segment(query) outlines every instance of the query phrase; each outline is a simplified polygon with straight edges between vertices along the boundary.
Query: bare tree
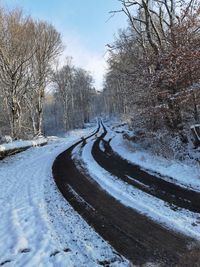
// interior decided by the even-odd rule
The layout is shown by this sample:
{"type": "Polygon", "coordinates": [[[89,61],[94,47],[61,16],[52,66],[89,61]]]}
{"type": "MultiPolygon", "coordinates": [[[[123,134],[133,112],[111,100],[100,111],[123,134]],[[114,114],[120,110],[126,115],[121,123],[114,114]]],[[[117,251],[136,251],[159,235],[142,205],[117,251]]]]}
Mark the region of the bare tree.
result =
{"type": "Polygon", "coordinates": [[[10,13],[5,13],[1,14],[0,25],[0,70],[1,86],[3,89],[4,96],[6,100],[12,137],[15,138],[19,137],[21,129],[21,102],[24,94],[29,83],[29,75],[28,75],[30,64],[30,60],[33,56],[36,50],[36,48],[32,32],[33,34],[32,22],[30,18],[23,16],[22,11],[15,10],[10,13]]]}
{"type": "Polygon", "coordinates": [[[67,60],[67,64],[63,66],[60,70],[57,69],[53,74],[53,75],[52,79],[54,83],[59,96],[61,102],[63,107],[63,122],[65,131],[67,131],[70,127],[69,108],[72,107],[73,109],[73,82],[74,68],[72,65],[71,60],[69,57],[67,60]]]}
{"type": "Polygon", "coordinates": [[[92,86],[92,78],[90,74],[86,71],[82,69],[74,67],[71,63],[71,59],[69,57],[67,60],[67,64],[60,69],[55,71],[53,75],[53,80],[55,87],[56,92],[59,97],[61,105],[63,108],[63,117],[64,129],[65,131],[72,128],[77,127],[81,127],[85,123],[89,122],[90,116],[94,111],[92,104],[94,100],[94,96],[96,92],[92,86]]]}
{"type": "Polygon", "coordinates": [[[36,135],[42,135],[42,129],[43,111],[44,101],[45,89],[50,80],[51,68],[52,64],[59,55],[63,48],[60,34],[56,30],[52,25],[45,22],[36,22],[34,29],[34,38],[36,42],[36,51],[33,58],[31,63],[32,81],[32,86],[30,89],[32,94],[34,95],[35,107],[34,113],[32,114],[33,120],[33,125],[34,131],[36,135]]]}
{"type": "Polygon", "coordinates": [[[123,9],[114,12],[124,12],[128,19],[129,23],[127,29],[120,32],[119,36],[113,45],[108,46],[110,51],[109,64],[110,68],[106,80],[104,93],[106,99],[106,104],[113,110],[128,113],[134,112],[134,118],[140,117],[139,121],[143,123],[145,126],[154,130],[158,129],[161,125],[173,131],[181,133],[185,123],[190,116],[190,121],[199,122],[199,87],[193,87],[194,84],[198,84],[200,75],[199,70],[199,53],[200,35],[199,31],[200,27],[200,7],[198,2],[194,0],[189,1],[163,0],[120,0],[123,9]]]}
{"type": "Polygon", "coordinates": [[[88,72],[83,69],[79,68],[80,69],[77,69],[75,73],[74,84],[74,90],[77,96],[76,99],[77,102],[76,107],[78,109],[82,118],[82,122],[86,123],[89,122],[90,109],[90,105],[92,88],[92,84],[93,80],[91,76],[88,72]]]}

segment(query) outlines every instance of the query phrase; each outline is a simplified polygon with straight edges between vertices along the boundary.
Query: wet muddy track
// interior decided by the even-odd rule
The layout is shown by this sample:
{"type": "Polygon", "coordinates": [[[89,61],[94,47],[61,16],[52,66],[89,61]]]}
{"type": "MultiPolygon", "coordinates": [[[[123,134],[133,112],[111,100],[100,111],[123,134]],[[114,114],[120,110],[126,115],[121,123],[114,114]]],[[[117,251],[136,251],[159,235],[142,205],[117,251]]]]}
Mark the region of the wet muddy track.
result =
{"type": "Polygon", "coordinates": [[[200,213],[200,193],[195,191],[186,189],[175,184],[154,176],[143,170],[138,166],[131,163],[126,160],[121,158],[118,154],[113,151],[108,141],[106,141],[102,138],[106,137],[107,131],[104,125],[102,125],[104,130],[103,134],[95,141],[92,150],[92,155],[95,160],[99,165],[112,174],[139,189],[151,195],[161,199],[171,205],[173,209],[182,208],[195,212],[200,213]],[[105,151],[100,150],[100,142],[103,142],[104,147],[105,151]]]}
{"type": "MultiPolygon", "coordinates": [[[[59,155],[56,159],[53,165],[53,175],[58,188],[66,199],[79,214],[106,240],[122,255],[123,255],[129,259],[135,264],[142,264],[149,261],[160,262],[164,263],[164,266],[180,266],[178,264],[183,255],[189,254],[188,245],[193,240],[173,232],[169,231],[160,225],[152,221],[146,217],[127,207],[126,207],[99,187],[99,185],[88,175],[87,170],[80,171],[76,165],[72,158],[72,152],[75,147],[80,146],[84,147],[85,141],[81,140],[59,155]]],[[[99,130],[99,126],[97,131],[89,136],[94,136],[99,130]]]]}

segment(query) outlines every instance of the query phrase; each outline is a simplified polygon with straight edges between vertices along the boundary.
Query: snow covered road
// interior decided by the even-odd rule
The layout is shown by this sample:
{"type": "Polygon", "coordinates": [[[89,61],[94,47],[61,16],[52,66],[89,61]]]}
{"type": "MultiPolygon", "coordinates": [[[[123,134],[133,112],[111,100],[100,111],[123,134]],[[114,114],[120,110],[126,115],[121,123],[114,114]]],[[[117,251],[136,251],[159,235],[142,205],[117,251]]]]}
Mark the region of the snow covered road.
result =
{"type": "Polygon", "coordinates": [[[99,266],[106,261],[113,263],[109,266],[127,266],[128,263],[116,254],[110,246],[90,227],[85,222],[62,197],[54,183],[51,170],[52,164],[56,156],[73,143],[77,139],[93,130],[92,128],[83,130],[71,132],[69,136],[63,139],[56,139],[48,145],[43,147],[33,148],[12,157],[0,161],[0,245],[0,266],[69,266],[99,266]]]}
{"type": "MultiPolygon", "coordinates": [[[[199,216],[198,212],[194,213],[174,205],[173,195],[172,204],[168,198],[168,202],[163,201],[161,196],[152,194],[150,190],[148,195],[143,188],[145,184],[141,183],[142,187],[138,190],[139,187],[124,180],[122,171],[126,173],[126,169],[123,163],[123,159],[116,161],[108,142],[102,142],[102,139],[107,140],[105,128],[101,127],[100,131],[89,139],[74,145],[59,156],[54,163],[54,177],[59,188],[65,197],[78,212],[107,240],[122,254],[128,258],[134,263],[143,264],[150,261],[156,261],[168,264],[163,266],[180,266],[175,264],[185,256],[195,251],[199,247],[198,242],[191,238],[192,237],[199,239],[199,216]],[[188,236],[178,234],[181,232],[188,236]],[[117,177],[112,175],[116,173],[117,177]]],[[[166,180],[160,181],[155,177],[153,183],[157,184],[158,188],[166,184],[166,180]]],[[[184,190],[175,184],[169,184],[170,186],[167,190],[171,187],[178,190],[184,190]]],[[[136,177],[139,185],[140,177],[136,177]]],[[[110,132],[108,136],[113,136],[110,132]]],[[[134,177],[134,168],[132,174],[134,177]]],[[[168,194],[167,191],[162,194],[168,194]]],[[[177,204],[182,202],[177,201],[177,204]]]]}
{"type": "MultiPolygon", "coordinates": [[[[139,176],[137,181],[141,188],[122,179],[124,170],[120,162],[114,165],[110,143],[114,145],[115,133],[109,130],[106,135],[105,128],[101,127],[97,129],[95,127],[82,130],[73,131],[65,138],[52,138],[48,146],[33,148],[14,156],[0,161],[0,213],[1,217],[0,230],[0,266],[34,266],[63,266],[86,267],[105,266],[116,267],[129,266],[128,260],[118,254],[118,252],[126,257],[136,264],[143,264],[151,262],[161,263],[165,262],[166,266],[174,266],[182,261],[191,254],[199,253],[199,247],[198,243],[200,222],[199,213],[177,207],[143,190],[144,184],[139,182],[139,176]],[[112,174],[113,168],[107,169],[108,165],[101,167],[100,154],[115,170],[119,169],[119,177],[112,174]],[[56,185],[52,176],[52,166],[54,162],[54,178],[58,186],[67,200],[63,198],[56,185]],[[87,139],[82,139],[81,136],[91,136],[87,139]],[[102,237],[111,244],[110,246],[102,237]],[[73,144],[79,140],[79,144],[73,144]],[[89,226],[86,221],[95,228],[89,226]],[[55,167],[59,163],[60,167],[55,167]]],[[[179,186],[176,181],[174,186],[179,186]]]]}

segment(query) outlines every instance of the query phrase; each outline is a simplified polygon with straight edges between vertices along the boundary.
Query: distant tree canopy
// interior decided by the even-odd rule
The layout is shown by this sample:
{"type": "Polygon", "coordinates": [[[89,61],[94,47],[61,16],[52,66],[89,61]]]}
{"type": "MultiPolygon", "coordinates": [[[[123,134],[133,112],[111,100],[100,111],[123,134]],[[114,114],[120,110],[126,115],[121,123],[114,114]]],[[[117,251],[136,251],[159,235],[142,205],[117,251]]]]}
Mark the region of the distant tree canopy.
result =
{"type": "Polygon", "coordinates": [[[94,108],[93,106],[94,102],[94,96],[97,94],[93,87],[93,78],[88,72],[83,69],[79,68],[75,68],[68,57],[66,64],[60,69],[53,72],[53,76],[52,80],[55,87],[55,96],[60,104],[61,102],[63,117],[62,115],[64,128],[66,130],[79,126],[81,126],[85,123],[89,122],[90,116],[93,112],[94,108]]]}

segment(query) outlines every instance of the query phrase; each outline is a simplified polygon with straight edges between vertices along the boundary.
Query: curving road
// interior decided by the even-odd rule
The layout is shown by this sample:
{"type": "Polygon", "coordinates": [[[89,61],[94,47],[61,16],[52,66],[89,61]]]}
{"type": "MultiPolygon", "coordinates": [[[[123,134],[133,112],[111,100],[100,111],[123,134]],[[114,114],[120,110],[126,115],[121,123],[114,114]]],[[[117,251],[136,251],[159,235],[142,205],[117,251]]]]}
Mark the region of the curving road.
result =
{"type": "Polygon", "coordinates": [[[151,195],[159,198],[172,205],[172,204],[178,207],[187,209],[193,212],[200,213],[200,193],[195,191],[186,189],[175,184],[156,177],[143,170],[138,166],[131,163],[126,160],[122,159],[119,155],[114,152],[109,144],[111,140],[107,141],[103,139],[106,135],[107,131],[104,125],[102,123],[103,130],[104,130],[102,134],[95,142],[92,150],[92,154],[97,163],[102,167],[115,176],[121,179],[139,189],[151,195]],[[100,148],[100,142],[102,141],[105,149],[103,152],[100,148]]]}
{"type": "Polygon", "coordinates": [[[88,173],[86,169],[78,167],[72,156],[74,150],[82,151],[87,143],[95,139],[92,149],[92,154],[95,161],[101,166],[112,174],[125,181],[133,186],[167,202],[178,207],[183,207],[191,211],[196,212],[200,212],[200,197],[198,193],[183,188],[161,179],[156,178],[142,170],[137,166],[131,164],[112,151],[110,144],[104,140],[107,131],[103,123],[99,122],[96,131],[89,136],[79,141],[58,156],[54,162],[53,167],[53,175],[58,188],[66,199],[81,216],[106,240],[114,247],[116,251],[127,258],[135,264],[141,265],[148,262],[162,263],[162,266],[200,266],[200,262],[194,263],[192,257],[198,252],[197,245],[193,246],[196,249],[191,249],[191,244],[198,244],[195,240],[168,230],[157,223],[142,215],[130,208],[126,207],[102,189],[88,173]],[[101,141],[104,145],[105,151],[101,150],[100,145],[101,141]]]}

